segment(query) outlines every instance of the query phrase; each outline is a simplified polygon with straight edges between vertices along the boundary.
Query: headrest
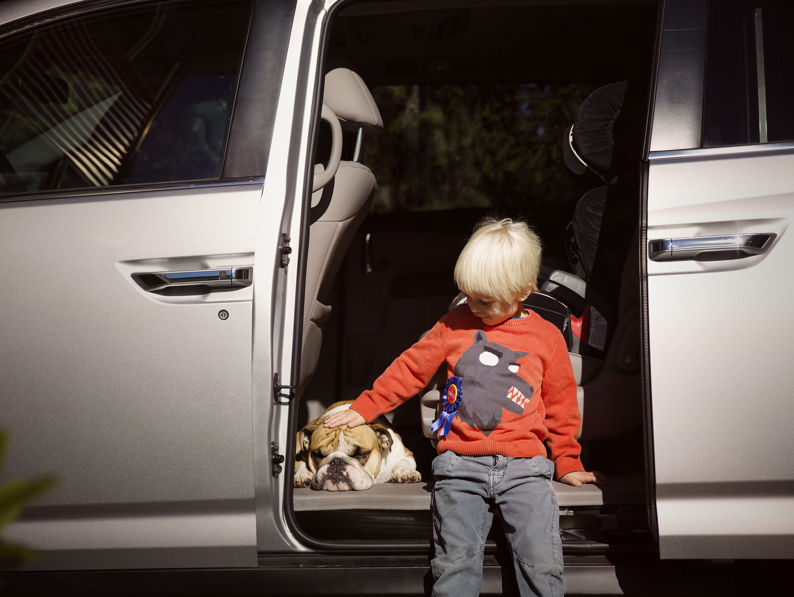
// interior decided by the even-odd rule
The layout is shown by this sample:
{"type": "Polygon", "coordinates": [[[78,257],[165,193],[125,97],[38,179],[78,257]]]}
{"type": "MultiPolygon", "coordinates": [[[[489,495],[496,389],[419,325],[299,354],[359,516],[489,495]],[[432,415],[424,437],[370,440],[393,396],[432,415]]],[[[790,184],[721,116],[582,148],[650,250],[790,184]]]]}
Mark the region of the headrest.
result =
{"type": "Polygon", "coordinates": [[[618,174],[623,165],[619,163],[620,149],[616,150],[621,141],[622,132],[616,124],[622,113],[627,86],[627,82],[623,81],[598,88],[585,98],[578,110],[573,125],[564,131],[563,144],[563,155],[566,166],[576,175],[583,175],[589,168],[604,180],[618,174]]]}
{"type": "Polygon", "coordinates": [[[329,107],[341,120],[373,126],[382,127],[383,123],[380,112],[369,90],[359,75],[347,68],[337,68],[326,74],[323,103],[329,107]]]}

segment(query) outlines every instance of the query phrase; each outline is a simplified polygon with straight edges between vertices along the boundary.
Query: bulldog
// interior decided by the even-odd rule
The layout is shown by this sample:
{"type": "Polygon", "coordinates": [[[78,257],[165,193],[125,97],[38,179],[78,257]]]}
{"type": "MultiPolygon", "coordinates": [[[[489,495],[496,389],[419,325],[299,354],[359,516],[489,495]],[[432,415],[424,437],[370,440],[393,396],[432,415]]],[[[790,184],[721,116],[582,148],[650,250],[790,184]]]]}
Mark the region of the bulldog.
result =
{"type": "Polygon", "coordinates": [[[329,429],[322,426],[325,418],[341,410],[348,409],[353,401],[343,401],[331,405],[321,416],[307,424],[296,436],[296,457],[294,483],[295,487],[310,487],[315,490],[337,491],[366,490],[376,483],[394,482],[401,483],[412,483],[422,481],[412,452],[406,448],[400,436],[390,427],[385,419],[381,418],[369,425],[361,425],[351,429],[345,426],[329,429]]]}

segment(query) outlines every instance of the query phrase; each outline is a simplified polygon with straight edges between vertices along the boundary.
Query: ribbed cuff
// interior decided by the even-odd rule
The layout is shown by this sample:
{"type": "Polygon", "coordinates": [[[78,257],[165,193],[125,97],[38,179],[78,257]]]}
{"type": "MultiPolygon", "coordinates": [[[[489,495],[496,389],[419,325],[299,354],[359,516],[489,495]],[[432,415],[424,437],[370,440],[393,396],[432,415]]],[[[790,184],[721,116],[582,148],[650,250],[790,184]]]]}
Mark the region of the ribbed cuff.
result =
{"type": "Polygon", "coordinates": [[[352,403],[350,408],[360,414],[364,419],[366,423],[370,423],[381,414],[370,400],[359,398],[352,403]]]}
{"type": "Polygon", "coordinates": [[[581,461],[578,457],[560,457],[554,462],[555,466],[555,478],[558,480],[566,474],[576,471],[584,471],[585,469],[581,461]]]}

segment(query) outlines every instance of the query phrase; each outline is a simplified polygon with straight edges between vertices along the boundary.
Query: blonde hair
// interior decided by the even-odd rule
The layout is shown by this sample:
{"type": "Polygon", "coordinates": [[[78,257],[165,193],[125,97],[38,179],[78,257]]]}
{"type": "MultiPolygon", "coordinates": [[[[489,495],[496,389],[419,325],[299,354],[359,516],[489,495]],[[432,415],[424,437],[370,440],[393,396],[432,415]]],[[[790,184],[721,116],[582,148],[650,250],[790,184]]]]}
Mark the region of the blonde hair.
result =
{"type": "Polygon", "coordinates": [[[523,299],[536,289],[542,253],[542,247],[540,239],[525,222],[502,219],[487,218],[481,221],[459,255],[454,271],[454,279],[459,289],[466,294],[475,294],[489,297],[505,303],[523,299]]]}

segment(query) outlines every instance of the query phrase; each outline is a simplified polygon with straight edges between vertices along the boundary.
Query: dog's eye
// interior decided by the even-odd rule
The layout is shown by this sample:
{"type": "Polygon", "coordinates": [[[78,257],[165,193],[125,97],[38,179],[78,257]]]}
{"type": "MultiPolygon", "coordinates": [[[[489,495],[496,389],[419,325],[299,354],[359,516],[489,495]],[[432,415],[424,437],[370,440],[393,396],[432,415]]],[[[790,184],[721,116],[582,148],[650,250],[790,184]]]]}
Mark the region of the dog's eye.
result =
{"type": "Polygon", "coordinates": [[[362,462],[364,462],[369,458],[370,452],[371,451],[362,451],[358,450],[353,456],[358,460],[362,462]]]}

